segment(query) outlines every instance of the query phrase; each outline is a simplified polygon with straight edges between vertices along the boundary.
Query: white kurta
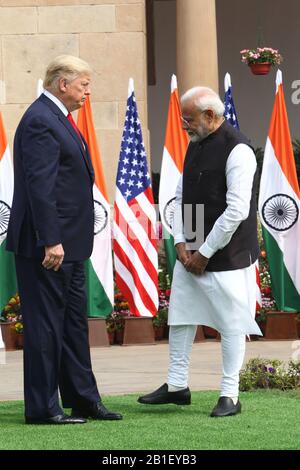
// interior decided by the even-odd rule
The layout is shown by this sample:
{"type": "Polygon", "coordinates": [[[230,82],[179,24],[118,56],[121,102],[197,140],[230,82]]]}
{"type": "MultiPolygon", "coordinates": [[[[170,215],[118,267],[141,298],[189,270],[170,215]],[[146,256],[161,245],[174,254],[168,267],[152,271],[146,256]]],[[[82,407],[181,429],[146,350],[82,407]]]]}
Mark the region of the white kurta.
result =
{"type": "MultiPolygon", "coordinates": [[[[254,319],[256,300],[256,280],[254,260],[249,260],[249,267],[237,270],[217,272],[210,272],[206,271],[200,276],[187,272],[181,263],[177,261],[174,269],[169,311],[168,324],[173,325],[198,324],[210,326],[225,334],[262,334],[254,319]]],[[[246,144],[238,144],[232,151],[227,159],[226,170],[227,191],[226,196],[227,208],[217,220],[199,251],[207,258],[211,258],[215,252],[228,244],[241,222],[247,218],[249,213],[253,181],[256,168],[256,160],[253,151],[246,144]]],[[[185,242],[181,211],[182,197],[182,177],[177,186],[173,227],[174,243],[185,242]]]]}

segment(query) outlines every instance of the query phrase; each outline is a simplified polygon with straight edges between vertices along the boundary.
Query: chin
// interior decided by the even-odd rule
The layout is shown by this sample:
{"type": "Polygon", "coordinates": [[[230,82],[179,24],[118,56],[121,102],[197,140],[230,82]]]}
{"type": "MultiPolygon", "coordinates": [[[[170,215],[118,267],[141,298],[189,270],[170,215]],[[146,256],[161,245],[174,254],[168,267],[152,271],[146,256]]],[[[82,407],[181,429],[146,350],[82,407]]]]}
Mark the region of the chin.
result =
{"type": "Polygon", "coordinates": [[[196,134],[192,134],[194,135],[189,135],[190,139],[190,141],[194,143],[199,142],[202,140],[200,136],[196,134]]]}

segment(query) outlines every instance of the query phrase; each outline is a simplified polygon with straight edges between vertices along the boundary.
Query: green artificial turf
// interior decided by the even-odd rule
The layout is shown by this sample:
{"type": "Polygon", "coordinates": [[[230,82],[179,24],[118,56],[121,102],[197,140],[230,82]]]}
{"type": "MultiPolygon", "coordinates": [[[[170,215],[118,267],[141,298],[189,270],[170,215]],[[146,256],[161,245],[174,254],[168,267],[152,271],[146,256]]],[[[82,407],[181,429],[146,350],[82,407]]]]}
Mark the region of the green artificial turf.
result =
{"type": "Polygon", "coordinates": [[[258,391],[241,393],[242,413],[234,417],[220,418],[212,418],[208,415],[218,399],[218,392],[192,392],[192,405],[183,407],[172,405],[149,406],[137,404],[135,395],[103,397],[105,403],[110,409],[123,413],[124,417],[123,421],[91,421],[83,425],[52,426],[48,425],[23,425],[23,402],[0,402],[0,449],[36,449],[43,450],[58,449],[71,450],[75,449],[108,450],[154,450],[249,449],[300,449],[300,391],[282,392],[281,391],[258,391]]]}

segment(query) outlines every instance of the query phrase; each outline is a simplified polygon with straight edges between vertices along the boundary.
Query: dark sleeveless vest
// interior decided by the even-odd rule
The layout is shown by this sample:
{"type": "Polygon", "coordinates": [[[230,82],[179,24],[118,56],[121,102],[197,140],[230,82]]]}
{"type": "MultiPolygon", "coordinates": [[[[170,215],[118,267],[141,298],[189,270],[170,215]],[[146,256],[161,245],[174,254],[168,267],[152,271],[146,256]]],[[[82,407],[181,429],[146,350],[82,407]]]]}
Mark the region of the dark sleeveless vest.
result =
{"type": "MultiPolygon", "coordinates": [[[[227,207],[226,198],[227,187],[225,170],[228,157],[235,146],[241,143],[251,146],[247,138],[225,121],[216,131],[200,142],[189,144],[184,164],[183,175],[183,194],[182,203],[191,205],[193,210],[191,220],[193,232],[196,228],[196,204],[204,204],[204,240],[212,229],[215,222],[227,207]]],[[[240,269],[250,266],[258,258],[259,248],[257,238],[257,222],[255,192],[256,186],[256,176],[252,188],[252,193],[248,218],[241,223],[229,242],[223,249],[219,250],[211,257],[206,269],[208,271],[222,271],[240,269]]],[[[183,221],[184,223],[184,211],[182,207],[183,221]]]]}

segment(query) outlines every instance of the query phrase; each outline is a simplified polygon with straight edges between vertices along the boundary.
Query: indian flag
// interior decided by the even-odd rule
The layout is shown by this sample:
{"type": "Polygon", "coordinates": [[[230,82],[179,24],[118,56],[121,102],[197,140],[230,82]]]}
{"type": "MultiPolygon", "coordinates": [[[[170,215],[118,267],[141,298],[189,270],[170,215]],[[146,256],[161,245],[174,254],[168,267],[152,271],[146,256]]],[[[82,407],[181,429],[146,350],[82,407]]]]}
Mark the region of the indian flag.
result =
{"type": "Polygon", "coordinates": [[[182,130],[181,113],[179,102],[176,76],[174,74],[171,80],[171,94],[170,98],[165,140],[162,162],[159,192],[159,204],[160,212],[163,228],[163,232],[167,261],[168,271],[171,277],[176,260],[176,251],[174,245],[174,240],[172,234],[172,223],[176,188],[183,171],[183,164],[189,140],[186,131],[182,130]]]}
{"type": "Polygon", "coordinates": [[[13,196],[13,191],[14,179],[12,162],[6,136],[1,113],[0,114],[0,312],[17,290],[17,286],[14,261],[14,255],[5,250],[6,236],[13,196]]]}
{"type": "Polygon", "coordinates": [[[295,309],[300,311],[300,223],[299,218],[300,194],[290,133],[282,83],[282,72],[278,70],[276,80],[276,96],[265,150],[260,187],[259,206],[260,215],[267,254],[272,280],[272,291],[279,309],[287,311],[295,309]]]}
{"type": "Polygon", "coordinates": [[[85,102],[84,106],[79,110],[77,124],[80,130],[88,144],[89,149],[95,173],[95,183],[93,188],[95,217],[94,240],[94,245],[91,257],[86,264],[86,282],[88,298],[88,316],[93,317],[105,317],[113,311],[114,293],[111,239],[110,208],[105,180],[93,122],[91,106],[89,96],[85,102]]]}

